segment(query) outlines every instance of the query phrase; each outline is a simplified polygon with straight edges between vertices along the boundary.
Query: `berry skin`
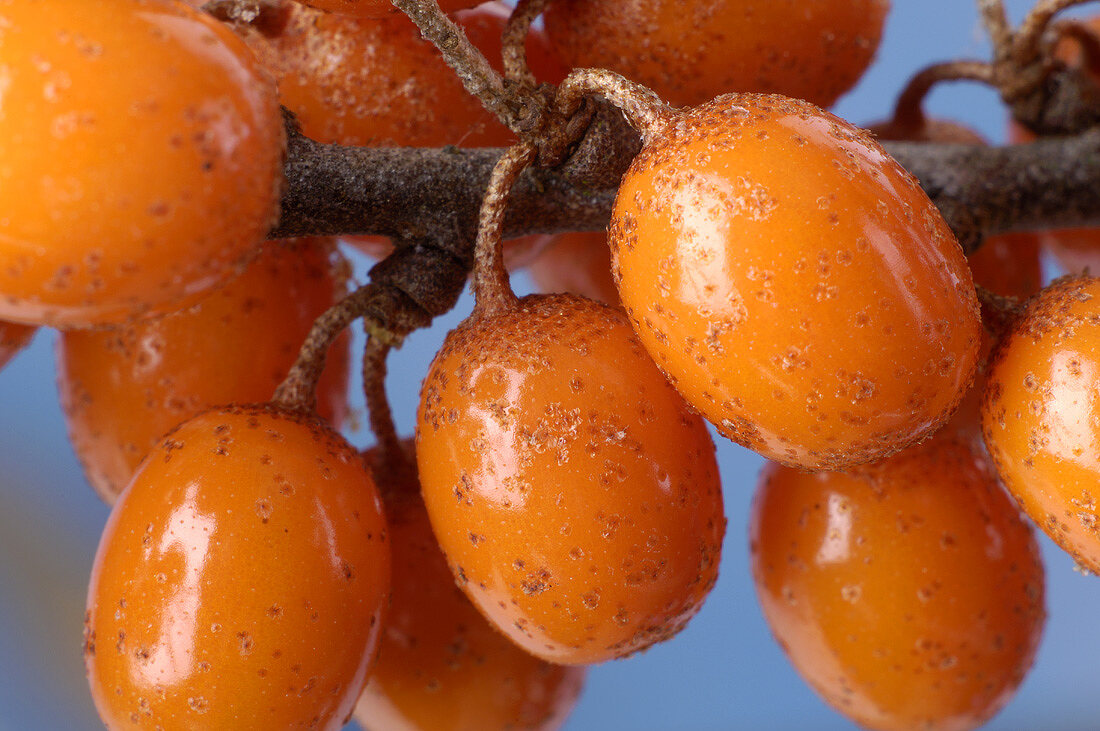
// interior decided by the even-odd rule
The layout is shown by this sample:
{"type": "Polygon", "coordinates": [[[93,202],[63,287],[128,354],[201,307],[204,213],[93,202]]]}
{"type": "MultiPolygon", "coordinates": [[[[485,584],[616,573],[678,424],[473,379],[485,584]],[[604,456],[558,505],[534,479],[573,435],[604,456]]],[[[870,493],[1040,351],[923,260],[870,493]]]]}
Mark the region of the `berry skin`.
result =
{"type": "Polygon", "coordinates": [[[0,321],[0,368],[7,364],[10,360],[30,342],[37,328],[14,323],[0,321]]]}
{"type": "Polygon", "coordinates": [[[373,470],[381,489],[389,523],[394,579],[392,600],[381,642],[378,661],[356,709],[356,719],[369,731],[400,731],[406,729],[429,729],[433,731],[482,731],[494,729],[545,731],[559,728],[575,704],[584,680],[586,669],[547,664],[522,650],[489,624],[457,586],[432,531],[415,475],[373,470]]]}
{"type": "Polygon", "coordinates": [[[1100,344],[1100,280],[1086,275],[1061,279],[1032,298],[999,343],[988,370],[988,382],[982,408],[983,437],[1002,480],[1032,520],[1087,570],[1100,573],[1100,516],[1095,497],[1100,494],[1100,468],[1094,447],[1100,415],[1093,397],[1098,365],[1095,354],[1100,344]]]}
{"type": "Polygon", "coordinates": [[[777,461],[810,469],[835,469],[883,458],[929,435],[945,423],[973,378],[981,336],[977,299],[964,255],[941,216],[916,182],[865,133],[805,102],[777,96],[730,95],[686,112],[673,112],[647,142],[622,180],[609,231],[616,279],[623,304],[646,349],[686,399],[728,437],[777,461]]]}
{"type": "Polygon", "coordinates": [[[284,134],[274,86],[243,43],[219,22],[182,4],[147,0],[106,0],[90,3],[66,0],[0,1],[0,77],[5,80],[0,112],[0,286],[0,318],[64,328],[119,322],[152,310],[163,311],[228,279],[265,236],[277,212],[284,134]]]}
{"type": "Polygon", "coordinates": [[[614,306],[619,306],[619,298],[611,272],[611,259],[605,232],[582,232],[557,235],[543,252],[529,266],[531,277],[542,292],[568,292],[614,306]]]}
{"type": "Polygon", "coordinates": [[[1008,702],[1033,662],[1044,624],[1044,574],[1032,532],[971,442],[955,437],[940,436],[880,463],[843,473],[808,473],[772,463],[764,469],[750,524],[752,566],[758,597],[773,633],[800,674],[824,700],[865,729],[960,731],[980,726],[1008,702]]]}
{"type": "Polygon", "coordinates": [[[437,537],[451,567],[468,596],[497,628],[533,655],[558,664],[588,664],[629,655],[677,633],[698,610],[715,582],[725,524],[714,448],[702,420],[690,412],[644,352],[621,313],[583,298],[556,295],[525,297],[514,310],[471,318],[448,336],[425,380],[418,417],[417,456],[424,499],[437,537]]]}
{"type": "Polygon", "coordinates": [[[545,13],[546,29],[553,46],[569,66],[606,68],[648,86],[673,105],[697,105],[727,92],[771,92],[804,99],[829,107],[862,76],[877,50],[889,4],[888,0],[630,0],[552,0],[545,13]]]}
{"type": "MultiPolygon", "coordinates": [[[[361,20],[289,4],[283,24],[276,34],[267,37],[253,29],[244,29],[245,38],[278,80],[280,101],[297,116],[305,135],[322,142],[349,145],[436,147],[455,145],[469,147],[510,145],[514,137],[477,99],[466,92],[457,76],[408,18],[399,14],[380,20],[361,20]]],[[[508,13],[498,2],[476,10],[459,13],[455,19],[490,60],[500,66],[500,34],[508,13]]],[[[566,73],[549,49],[542,33],[532,32],[528,45],[534,71],[542,80],[559,81],[566,73]]]]}
{"type": "MultiPolygon", "coordinates": [[[[270,398],[291,367],[315,319],[343,295],[342,264],[328,241],[303,241],[296,243],[268,242],[242,275],[184,311],[107,330],[63,332],[58,343],[58,386],[71,442],[83,465],[87,479],[106,502],[112,504],[129,481],[144,455],[156,446],[167,431],[201,411],[223,403],[260,401],[270,398]]],[[[331,351],[318,391],[318,413],[338,426],[347,409],[348,341],[343,337],[331,351]]]]}
{"type": "Polygon", "coordinates": [[[188,730],[340,729],[349,717],[375,656],[390,584],[390,554],[379,494],[359,455],[321,420],[264,406],[240,406],[208,411],[178,427],[145,462],[111,514],[93,565],[85,632],[85,662],[96,708],[109,729],[188,730]]]}

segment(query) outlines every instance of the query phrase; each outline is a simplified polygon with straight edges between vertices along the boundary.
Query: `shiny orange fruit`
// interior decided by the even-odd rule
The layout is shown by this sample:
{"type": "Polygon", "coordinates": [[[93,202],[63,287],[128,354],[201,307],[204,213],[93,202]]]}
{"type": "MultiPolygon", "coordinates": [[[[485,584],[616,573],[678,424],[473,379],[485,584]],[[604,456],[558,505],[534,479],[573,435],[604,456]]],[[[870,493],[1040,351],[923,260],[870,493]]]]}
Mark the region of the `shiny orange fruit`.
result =
{"type": "MultiPolygon", "coordinates": [[[[250,44],[277,77],[281,102],[297,116],[306,135],[321,142],[351,145],[440,147],[447,145],[470,147],[509,145],[514,137],[479,100],[467,93],[458,77],[410,20],[400,13],[380,20],[362,20],[342,15],[321,12],[290,3],[286,9],[285,24],[273,35],[265,36],[255,29],[243,31],[250,44]]],[[[484,7],[457,14],[455,19],[492,63],[500,67],[500,35],[509,11],[500,3],[491,3],[484,7]]],[[[565,72],[539,31],[532,31],[528,44],[532,67],[542,80],[559,81],[565,72]]]]}
{"type": "Polygon", "coordinates": [[[867,133],[803,101],[751,94],[726,96],[692,110],[669,112],[624,176],[615,204],[609,231],[616,279],[623,304],[644,345],[686,399],[728,437],[775,460],[810,469],[833,469],[881,459],[929,435],[947,420],[973,378],[981,335],[977,300],[965,257],[939,212],[916,183],[867,133]]]}
{"type": "Polygon", "coordinates": [[[219,22],[180,3],[145,0],[104,0],[98,3],[6,0],[0,3],[0,78],[4,78],[0,129],[0,319],[70,328],[124,320],[149,311],[171,309],[174,303],[226,281],[264,237],[277,213],[282,162],[283,128],[274,86],[244,43],[219,22]]]}
{"type": "Polygon", "coordinates": [[[773,633],[800,674],[825,701],[864,728],[895,731],[917,729],[962,731],[982,725],[1010,700],[1034,660],[1044,624],[1044,574],[1033,534],[985,461],[967,440],[938,437],[877,464],[842,473],[809,473],[774,464],[765,468],[754,503],[750,526],[752,565],[758,596],[773,633]]]}
{"type": "MultiPolygon", "coordinates": [[[[70,438],[90,483],[107,503],[113,503],[133,475],[140,461],[170,429],[201,411],[225,403],[269,400],[291,367],[315,319],[345,294],[342,263],[329,241],[304,241],[296,243],[268,242],[244,274],[185,311],[108,330],[63,332],[58,344],[58,385],[70,438]]],[[[317,393],[320,414],[339,426],[347,410],[348,341],[341,338],[331,353],[317,393]]]]}
{"type": "Polygon", "coordinates": [[[695,105],[727,92],[772,92],[805,99],[827,107],[858,81],[876,54],[890,0],[821,0],[809,3],[798,0],[552,0],[545,13],[546,28],[553,45],[568,66],[607,68],[649,87],[673,105],[695,105]]]}
{"type": "Polygon", "coordinates": [[[614,306],[619,305],[619,297],[611,271],[611,258],[606,232],[591,232],[568,233],[555,236],[550,244],[529,266],[530,275],[541,292],[568,292],[614,306]]]}
{"type": "Polygon", "coordinates": [[[1100,494],[1100,465],[1095,448],[1100,412],[1093,395],[1100,366],[1096,354],[1100,344],[1100,280],[1086,275],[1061,279],[1032,298],[1000,342],[990,365],[982,412],[983,436],[1002,480],[1032,520],[1086,569],[1100,574],[1100,516],[1095,497],[1100,494]]]}
{"type": "Polygon", "coordinates": [[[449,334],[424,383],[418,417],[417,456],[424,499],[439,543],[466,593],[490,621],[516,643],[538,657],[560,664],[587,664],[626,656],[672,636],[698,611],[716,579],[725,521],[713,445],[702,420],[690,411],[653,364],[619,311],[582,298],[555,295],[525,297],[514,309],[475,315],[449,334]]]}
{"type": "Polygon", "coordinates": [[[89,593],[85,635],[85,663],[95,705],[107,728],[166,731],[212,729],[271,731],[277,729],[339,730],[350,716],[375,656],[391,580],[389,546],[378,492],[358,453],[321,420],[264,406],[240,406],[205,412],[172,432],[144,464],[112,512],[96,554],[89,593]]]}
{"type": "MultiPolygon", "coordinates": [[[[968,256],[968,261],[975,283],[995,294],[1024,300],[1039,290],[1042,284],[1039,237],[1029,232],[1004,234],[988,237],[978,250],[968,256]]],[[[987,145],[987,141],[975,131],[955,121],[925,117],[919,127],[907,126],[894,121],[871,125],[867,128],[879,139],[987,145]]],[[[978,365],[973,384],[967,391],[950,423],[950,427],[961,435],[980,441],[981,401],[986,382],[985,374],[989,358],[995,343],[989,332],[983,332],[978,365]]]]}
{"type": "MultiPolygon", "coordinates": [[[[399,731],[407,729],[430,729],[434,731],[484,731],[494,729],[545,731],[559,728],[575,704],[584,682],[585,669],[550,664],[526,653],[490,625],[458,588],[434,536],[414,474],[382,470],[375,461],[374,473],[381,489],[390,529],[389,533],[393,560],[393,584],[392,599],[376,665],[355,711],[356,720],[370,731],[399,731]]],[[[367,454],[368,462],[378,457],[376,452],[367,454]]]]}

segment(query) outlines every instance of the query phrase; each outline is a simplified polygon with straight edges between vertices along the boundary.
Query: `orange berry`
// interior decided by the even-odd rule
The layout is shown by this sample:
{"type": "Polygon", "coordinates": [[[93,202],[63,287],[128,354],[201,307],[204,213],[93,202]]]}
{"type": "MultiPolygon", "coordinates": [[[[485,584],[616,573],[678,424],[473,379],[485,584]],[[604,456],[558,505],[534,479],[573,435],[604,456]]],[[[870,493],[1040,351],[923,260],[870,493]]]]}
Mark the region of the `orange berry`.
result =
{"type": "MultiPolygon", "coordinates": [[[[380,20],[366,21],[335,14],[329,14],[290,4],[283,26],[274,36],[266,37],[254,30],[245,30],[245,37],[277,77],[281,102],[297,115],[305,134],[322,142],[355,145],[439,147],[449,145],[472,147],[509,145],[514,137],[480,101],[466,92],[460,80],[409,19],[399,14],[380,20]]],[[[500,33],[508,13],[498,2],[457,15],[456,19],[477,46],[488,49],[487,57],[499,66],[500,33]]],[[[533,57],[542,60],[535,73],[549,74],[555,81],[565,75],[539,31],[534,31],[527,44],[533,57]]]]}
{"type": "MultiPolygon", "coordinates": [[[[388,519],[394,578],[392,599],[376,665],[356,709],[356,720],[372,731],[396,731],[406,729],[431,729],[435,731],[483,731],[495,729],[524,729],[540,731],[558,728],[577,702],[586,670],[545,663],[517,647],[485,620],[457,586],[433,534],[415,476],[374,469],[381,489],[388,519]]],[[[378,456],[368,453],[368,463],[378,456]]]]}
{"type": "MultiPolygon", "coordinates": [[[[393,13],[400,12],[389,0],[299,0],[302,4],[334,13],[372,19],[383,18],[393,13]]],[[[444,11],[449,13],[478,5],[481,0],[439,0],[439,5],[444,11]]]]}
{"type": "MultiPolygon", "coordinates": [[[[289,370],[315,319],[344,294],[341,263],[329,242],[303,241],[293,245],[268,241],[257,260],[239,277],[185,311],[108,330],[63,332],[58,345],[58,384],[70,438],[90,483],[107,503],[113,503],[133,475],[140,461],[170,429],[201,411],[223,403],[269,400],[289,370]]],[[[345,415],[348,368],[347,339],[341,339],[333,349],[318,391],[320,415],[339,425],[345,415]]]]}
{"type": "Polygon", "coordinates": [[[0,321],[0,369],[30,342],[37,328],[9,322],[0,321]]]}
{"type": "Polygon", "coordinates": [[[919,729],[960,731],[980,726],[1009,701],[1035,658],[1044,622],[1044,575],[1034,536],[982,457],[964,440],[940,437],[877,464],[842,473],[808,473],[773,464],[765,468],[754,503],[750,527],[752,564],[758,596],[771,629],[800,674],[824,700],[864,728],[890,730],[919,729]]]}
{"type": "Polygon", "coordinates": [[[582,232],[562,234],[554,237],[553,241],[529,266],[531,277],[542,292],[568,292],[614,306],[619,306],[619,298],[611,272],[611,257],[605,232],[582,232]]]}
{"type": "Polygon", "coordinates": [[[525,297],[514,310],[473,316],[448,336],[425,381],[418,418],[417,457],[425,502],[439,543],[465,592],[492,623],[525,650],[548,661],[563,664],[586,664],[626,656],[672,636],[697,612],[716,579],[725,521],[713,445],[702,421],[690,411],[649,359],[620,312],[591,301],[567,295],[525,297]]]}
{"type": "Polygon", "coordinates": [[[145,462],[112,512],[96,555],[89,592],[84,657],[95,705],[108,728],[170,731],[201,728],[267,731],[292,728],[339,729],[350,716],[375,655],[390,584],[390,554],[378,492],[359,455],[321,420],[260,405],[211,410],[179,426],[145,462]]]}
{"type": "Polygon", "coordinates": [[[728,437],[775,460],[809,469],[834,468],[877,460],[922,439],[944,424],[973,378],[981,335],[977,301],[966,259],[945,222],[914,179],[862,131],[805,102],[775,96],[729,95],[697,108],[672,114],[647,142],[622,181],[609,228],[616,279],[622,301],[645,346],[685,398],[728,437]]]}
{"type": "Polygon", "coordinates": [[[982,412],[983,437],[1003,482],[1034,522],[1083,566],[1094,573],[1100,572],[1100,517],[1095,498],[1100,492],[1100,463],[1093,445],[1097,439],[1100,408],[1092,397],[1100,364],[1095,354],[1100,346],[1100,280],[1086,275],[1061,279],[1032,298],[1002,338],[990,364],[982,412]]]}
{"type": "Polygon", "coordinates": [[[263,239],[276,214],[284,133],[274,87],[245,45],[222,24],[182,4],[136,0],[7,2],[0,2],[0,74],[4,79],[4,108],[17,111],[0,117],[0,318],[70,328],[123,320],[153,309],[159,310],[229,279],[245,256],[263,239]]]}
{"type": "MultiPolygon", "coordinates": [[[[975,283],[996,294],[1024,300],[1039,290],[1042,284],[1042,276],[1038,237],[1031,233],[1013,233],[988,237],[977,251],[968,256],[968,261],[975,283]]],[[[987,141],[975,131],[961,124],[949,120],[925,118],[920,128],[914,129],[890,122],[871,125],[867,127],[878,139],[988,145],[987,141]]],[[[977,370],[973,383],[964,396],[949,425],[961,436],[980,442],[981,401],[985,386],[985,370],[995,343],[988,333],[983,331],[977,370]]]]}
{"type": "Polygon", "coordinates": [[[771,92],[806,99],[822,106],[829,106],[860,79],[875,54],[889,6],[889,0],[822,0],[810,3],[799,0],[634,0],[553,0],[546,10],[545,23],[551,42],[568,66],[607,68],[649,87],[673,105],[696,105],[726,92],[771,92]]]}

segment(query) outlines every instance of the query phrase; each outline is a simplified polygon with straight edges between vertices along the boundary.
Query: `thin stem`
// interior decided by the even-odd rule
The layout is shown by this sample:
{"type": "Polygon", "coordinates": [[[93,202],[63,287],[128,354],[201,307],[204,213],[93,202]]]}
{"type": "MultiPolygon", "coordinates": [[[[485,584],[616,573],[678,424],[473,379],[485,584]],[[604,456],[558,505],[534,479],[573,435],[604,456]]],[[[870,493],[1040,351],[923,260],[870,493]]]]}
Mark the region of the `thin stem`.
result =
{"type": "Polygon", "coordinates": [[[920,71],[912,77],[899,96],[895,108],[893,121],[896,126],[905,130],[919,130],[924,124],[925,118],[922,107],[925,97],[936,84],[945,81],[969,80],[994,85],[993,67],[986,62],[973,60],[960,60],[935,64],[920,71]]]}
{"type": "Polygon", "coordinates": [[[355,291],[330,308],[316,320],[300,350],[296,361],[283,381],[275,391],[272,402],[289,410],[314,412],[316,408],[316,395],[317,385],[324,368],[328,352],[333,342],[356,319],[362,317],[372,304],[381,301],[389,295],[378,284],[368,284],[355,291]]]}
{"type": "Polygon", "coordinates": [[[385,382],[387,371],[387,358],[392,346],[382,339],[369,334],[364,353],[362,368],[363,386],[368,412],[369,423],[378,443],[378,462],[380,467],[387,470],[408,470],[410,466],[397,433],[385,388],[385,382]]]}
{"type": "Polygon", "coordinates": [[[526,42],[532,23],[544,10],[547,0],[519,0],[509,18],[502,34],[502,61],[506,79],[532,87],[538,83],[529,66],[526,51],[526,42]]]}
{"type": "Polygon", "coordinates": [[[994,51],[994,59],[998,61],[1004,58],[1009,52],[1012,43],[1013,33],[1002,0],[977,0],[984,27],[990,37],[994,51]]]}
{"type": "Polygon", "coordinates": [[[1012,54],[1017,63],[1021,65],[1031,64],[1039,58],[1042,50],[1042,38],[1054,16],[1071,7],[1082,4],[1092,0],[1039,0],[1027,15],[1018,29],[1012,42],[1012,54]]]}
{"type": "Polygon", "coordinates": [[[667,124],[672,108],[651,89],[605,69],[576,69],[563,81],[558,90],[557,103],[560,111],[568,116],[576,111],[585,97],[591,94],[600,95],[622,111],[628,122],[637,130],[644,140],[650,139],[667,124]]]}
{"type": "Polygon", "coordinates": [[[473,288],[476,302],[474,314],[490,314],[514,307],[518,300],[511,288],[507,271],[503,262],[503,222],[509,194],[517,178],[535,158],[536,150],[533,145],[523,142],[509,148],[494,166],[480,210],[475,252],[473,288]]]}
{"type": "Polygon", "coordinates": [[[420,29],[422,36],[438,48],[447,64],[454,70],[468,92],[476,97],[510,129],[517,132],[524,103],[507,90],[500,75],[495,71],[483,55],[469,40],[463,31],[440,9],[436,0],[392,0],[393,4],[407,15],[420,29]]]}

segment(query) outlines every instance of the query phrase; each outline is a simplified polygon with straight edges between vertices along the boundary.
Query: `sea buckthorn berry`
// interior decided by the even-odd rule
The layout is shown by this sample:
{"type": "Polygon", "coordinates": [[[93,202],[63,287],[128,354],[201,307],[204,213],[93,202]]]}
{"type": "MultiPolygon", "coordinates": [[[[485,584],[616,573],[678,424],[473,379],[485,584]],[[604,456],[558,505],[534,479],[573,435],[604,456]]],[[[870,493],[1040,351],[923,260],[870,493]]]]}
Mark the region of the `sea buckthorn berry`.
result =
{"type": "Polygon", "coordinates": [[[554,47],[569,66],[606,68],[650,87],[674,105],[695,105],[727,92],[772,92],[805,99],[827,107],[859,80],[876,53],[889,5],[888,0],[826,0],[808,3],[801,0],[645,0],[552,0],[545,13],[546,30],[554,47]]]}
{"type": "Polygon", "coordinates": [[[424,383],[418,417],[417,454],[423,492],[434,531],[460,584],[485,616],[522,648],[548,661],[563,664],[587,664],[625,656],[672,636],[696,613],[715,582],[725,524],[714,448],[703,421],[693,414],[656,369],[619,311],[576,296],[555,295],[526,297],[516,307],[473,317],[449,334],[424,383]]]}
{"type": "MultiPolygon", "coordinates": [[[[315,319],[344,294],[343,263],[328,241],[303,241],[294,243],[268,242],[242,275],[185,311],[128,324],[112,330],[63,332],[58,345],[58,385],[70,438],[90,483],[107,503],[113,503],[146,455],[170,429],[201,411],[224,403],[268,400],[291,367],[315,319]]],[[[318,390],[319,414],[339,426],[347,409],[348,343],[345,337],[333,348],[318,390]]]]}
{"type": "Polygon", "coordinates": [[[773,463],[765,468],[754,503],[750,525],[752,568],[759,600],[773,633],[802,677],[831,706],[865,728],[895,731],[916,729],[964,731],[981,725],[1009,701],[1033,662],[1044,624],[1044,574],[1032,532],[970,441],[939,436],[880,463],[843,473],[808,473],[773,463]]]}
{"type": "MultiPolygon", "coordinates": [[[[559,728],[575,704],[583,684],[585,669],[548,664],[519,648],[486,621],[458,587],[433,534],[415,475],[383,471],[376,466],[374,473],[381,490],[389,524],[393,567],[392,599],[382,637],[378,661],[356,709],[355,718],[370,731],[403,731],[407,729],[430,729],[434,731],[486,731],[496,729],[522,729],[542,731],[559,728]]],[[[368,454],[368,462],[378,454],[368,454]]]]}
{"type": "MultiPolygon", "coordinates": [[[[278,79],[280,101],[296,115],[306,135],[321,142],[351,145],[441,147],[449,144],[470,147],[509,145],[514,136],[475,97],[471,96],[431,43],[423,39],[417,27],[401,13],[381,20],[366,21],[289,4],[283,26],[273,35],[264,35],[254,29],[244,29],[245,38],[278,79]]],[[[494,64],[500,65],[500,37],[508,12],[497,2],[484,7],[458,14],[455,19],[494,64]]],[[[535,73],[544,81],[558,81],[566,74],[540,32],[532,31],[527,47],[535,73]]]]}
{"type": "Polygon", "coordinates": [[[983,437],[1003,482],[1034,522],[1084,567],[1094,573],[1100,572],[1100,516],[1095,497],[1100,494],[1100,465],[1094,445],[1097,438],[1100,409],[1092,396],[1100,366],[1096,354],[1100,341],[1100,281],[1094,277],[1082,276],[1061,279],[1032,298],[999,343],[988,371],[982,415],[983,437]]]}
{"type": "Polygon", "coordinates": [[[550,244],[529,266],[531,277],[542,293],[566,292],[586,297],[613,306],[619,306],[619,298],[611,272],[611,257],[605,232],[581,232],[557,235],[550,244]]]}
{"type": "Polygon", "coordinates": [[[105,0],[93,3],[52,0],[29,2],[0,1],[0,78],[4,78],[0,120],[0,318],[67,328],[121,321],[154,309],[162,310],[228,279],[266,234],[277,212],[284,134],[274,86],[243,43],[221,23],[180,3],[145,0],[105,0]]]}
{"type": "Polygon", "coordinates": [[[624,176],[612,214],[610,233],[614,271],[623,303],[645,346],[685,398],[728,437],[775,460],[810,469],[834,469],[880,459],[929,435],[949,418],[973,376],[981,335],[977,301],[965,257],[939,212],[916,183],[868,134],[805,102],[779,96],[728,95],[689,111],[668,113],[624,176]]]}
{"type": "Polygon", "coordinates": [[[14,323],[0,321],[0,369],[30,342],[37,328],[14,323]]]}
{"type": "MultiPolygon", "coordinates": [[[[987,237],[978,250],[967,257],[975,284],[996,294],[1024,300],[1039,290],[1042,284],[1042,275],[1038,237],[1032,233],[1013,233],[987,237]]],[[[975,131],[954,121],[934,118],[921,118],[919,126],[907,125],[894,121],[872,125],[867,127],[878,139],[987,145],[987,141],[975,131]]],[[[986,382],[985,373],[995,342],[988,332],[983,332],[977,370],[973,383],[966,393],[948,426],[960,435],[981,443],[981,402],[986,382]]]]}
{"type": "Polygon", "coordinates": [[[143,464],[113,510],[97,551],[90,585],[85,634],[85,662],[96,708],[109,729],[188,730],[204,728],[266,731],[296,728],[336,730],[349,718],[375,656],[390,584],[390,553],[378,490],[356,451],[320,419],[263,406],[239,406],[205,412],[172,432],[143,464]]]}
{"type": "MultiPolygon", "coordinates": [[[[334,13],[359,17],[376,19],[385,17],[399,11],[390,0],[299,0],[305,5],[334,13]]],[[[439,7],[447,13],[472,7],[479,4],[482,0],[439,0],[439,7]]]]}

